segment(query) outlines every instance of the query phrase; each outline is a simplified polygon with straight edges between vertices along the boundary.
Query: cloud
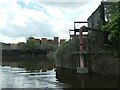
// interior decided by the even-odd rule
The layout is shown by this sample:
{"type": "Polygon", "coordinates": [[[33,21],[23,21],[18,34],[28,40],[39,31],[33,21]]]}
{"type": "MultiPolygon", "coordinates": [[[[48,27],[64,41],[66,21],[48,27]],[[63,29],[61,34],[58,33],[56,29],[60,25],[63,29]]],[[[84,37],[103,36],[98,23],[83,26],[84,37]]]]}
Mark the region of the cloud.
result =
{"type": "Polygon", "coordinates": [[[25,42],[26,41],[26,37],[11,37],[0,35],[0,42],[8,43],[12,43],[25,42]]]}
{"type": "Polygon", "coordinates": [[[72,9],[79,8],[81,6],[85,5],[87,3],[85,2],[43,2],[43,5],[46,5],[54,7],[68,9],[72,9]]]}
{"type": "Polygon", "coordinates": [[[1,36],[0,41],[9,42],[17,42],[25,37],[32,36],[30,35],[37,37],[46,37],[50,38],[54,36],[58,36],[61,38],[69,38],[69,29],[73,28],[73,25],[74,21],[86,21],[87,19],[94,10],[98,5],[98,1],[97,0],[89,1],[91,4],[88,3],[88,0],[72,1],[72,0],[68,2],[68,1],[63,0],[58,2],[54,1],[48,2],[49,1],[44,2],[35,0],[36,1],[30,0],[9,0],[9,3],[8,0],[2,0],[0,4],[0,38],[1,36]],[[93,1],[97,2],[97,3],[93,4],[93,1]],[[6,40],[3,40],[4,39],[6,40]]]}
{"type": "Polygon", "coordinates": [[[10,28],[2,28],[1,30],[1,34],[5,36],[14,37],[27,37],[31,35],[35,36],[39,36],[44,37],[42,36],[46,37],[44,36],[51,37],[55,34],[52,30],[52,26],[47,22],[41,22],[37,21],[33,20],[35,21],[32,20],[30,21],[24,26],[21,26],[8,23],[10,24],[6,25],[10,28]]]}
{"type": "Polygon", "coordinates": [[[120,1],[120,0],[105,0],[103,1],[112,2],[116,2],[120,1]]]}
{"type": "Polygon", "coordinates": [[[23,8],[22,8],[17,4],[16,3],[11,6],[7,3],[8,4],[6,8],[1,8],[1,18],[4,23],[3,24],[5,25],[0,26],[1,27],[0,30],[0,34],[7,36],[13,37],[28,36],[32,34],[34,35],[45,36],[45,35],[49,37],[53,35],[52,26],[48,21],[49,21],[49,17],[42,11],[37,11],[29,9],[23,8]],[[46,32],[50,32],[49,34],[46,32]],[[3,17],[4,15],[4,19],[3,17]]]}

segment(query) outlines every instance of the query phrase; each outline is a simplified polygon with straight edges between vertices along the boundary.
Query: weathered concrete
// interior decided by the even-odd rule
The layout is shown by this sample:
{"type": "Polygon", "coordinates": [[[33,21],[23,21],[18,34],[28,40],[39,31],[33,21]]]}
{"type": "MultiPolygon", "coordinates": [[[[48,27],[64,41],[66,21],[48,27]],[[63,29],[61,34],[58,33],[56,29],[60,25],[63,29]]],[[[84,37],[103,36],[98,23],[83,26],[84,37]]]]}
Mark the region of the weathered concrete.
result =
{"type": "Polygon", "coordinates": [[[115,57],[111,57],[108,55],[105,56],[107,57],[103,56],[102,55],[102,54],[106,54],[104,53],[101,54],[101,57],[99,57],[91,56],[91,65],[92,63],[91,68],[90,72],[91,70],[91,72],[100,73],[106,75],[113,75],[117,76],[120,75],[119,65],[120,61],[119,63],[120,58],[115,57]]]}
{"type": "Polygon", "coordinates": [[[78,61],[79,63],[79,53],[78,55],[74,54],[69,54],[67,53],[63,56],[58,57],[56,63],[56,67],[58,67],[63,68],[76,70],[79,65],[78,61]]]}
{"type": "MultiPolygon", "coordinates": [[[[118,57],[112,57],[112,56],[110,57],[108,53],[108,55],[104,55],[107,53],[101,53],[100,56],[95,55],[97,54],[86,55],[85,62],[86,60],[85,64],[85,67],[89,67],[88,68],[89,73],[93,73],[91,72],[107,75],[112,75],[116,76],[120,75],[119,64],[120,66],[120,60],[119,62],[120,58],[118,57]]],[[[73,54],[73,55],[66,54],[66,55],[60,57],[59,60],[56,61],[56,67],[58,67],[62,68],[76,70],[77,72],[77,68],[79,65],[79,54],[77,55],[73,54]]]]}
{"type": "Polygon", "coordinates": [[[86,67],[78,67],[77,69],[77,73],[83,74],[87,74],[88,72],[88,68],[86,67]]]}

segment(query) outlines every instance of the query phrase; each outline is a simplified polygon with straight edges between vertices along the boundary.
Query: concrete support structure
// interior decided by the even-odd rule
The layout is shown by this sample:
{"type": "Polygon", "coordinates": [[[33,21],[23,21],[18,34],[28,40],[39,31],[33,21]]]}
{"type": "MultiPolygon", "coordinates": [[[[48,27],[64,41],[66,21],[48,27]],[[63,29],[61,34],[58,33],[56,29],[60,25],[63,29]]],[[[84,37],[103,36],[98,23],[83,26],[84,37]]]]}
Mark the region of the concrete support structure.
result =
{"type": "Polygon", "coordinates": [[[80,28],[79,33],[80,36],[79,36],[80,50],[80,59],[79,64],[80,62],[79,66],[80,65],[77,69],[77,73],[81,73],[82,74],[88,73],[88,68],[84,66],[85,61],[84,60],[84,43],[83,36],[84,26],[80,28]]]}
{"type": "Polygon", "coordinates": [[[82,31],[80,31],[80,36],[79,41],[80,39],[79,43],[80,41],[80,67],[83,68],[84,66],[84,62],[83,49],[83,38],[82,31]]]}

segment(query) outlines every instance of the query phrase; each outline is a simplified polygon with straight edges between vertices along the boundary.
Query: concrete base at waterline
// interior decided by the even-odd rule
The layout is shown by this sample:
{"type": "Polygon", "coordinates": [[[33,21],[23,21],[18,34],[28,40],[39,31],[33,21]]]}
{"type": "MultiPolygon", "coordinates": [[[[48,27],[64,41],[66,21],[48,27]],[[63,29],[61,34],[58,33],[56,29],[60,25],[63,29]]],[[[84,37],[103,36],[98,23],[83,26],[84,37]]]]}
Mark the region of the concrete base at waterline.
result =
{"type": "Polygon", "coordinates": [[[77,73],[83,74],[87,74],[88,72],[88,68],[86,67],[77,67],[77,73]]]}

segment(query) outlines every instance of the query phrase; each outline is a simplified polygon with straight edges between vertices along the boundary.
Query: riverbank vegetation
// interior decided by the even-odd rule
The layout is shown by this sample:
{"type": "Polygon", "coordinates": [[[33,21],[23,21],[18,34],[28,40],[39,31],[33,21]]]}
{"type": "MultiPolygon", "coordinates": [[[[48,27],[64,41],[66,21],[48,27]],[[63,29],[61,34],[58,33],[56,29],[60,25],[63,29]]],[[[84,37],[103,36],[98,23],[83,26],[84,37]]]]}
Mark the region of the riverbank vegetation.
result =
{"type": "MultiPolygon", "coordinates": [[[[51,52],[48,53],[47,56],[50,60],[53,60],[56,64],[56,60],[62,60],[68,58],[73,57],[70,55],[76,52],[79,52],[79,39],[71,39],[61,44],[55,51],[51,52]]],[[[71,59],[72,59],[73,58],[71,58],[71,59]]]]}
{"type": "Polygon", "coordinates": [[[56,54],[57,57],[61,57],[61,59],[64,55],[68,54],[71,55],[68,53],[73,53],[79,51],[79,39],[71,39],[69,40],[64,43],[57,49],[56,54]]]}
{"type": "Polygon", "coordinates": [[[41,53],[41,55],[45,55],[45,56],[49,53],[54,52],[57,48],[59,46],[45,43],[41,44],[34,39],[34,37],[28,37],[25,44],[24,44],[19,47],[21,51],[29,55],[30,55],[34,56],[32,57],[40,55],[41,53]]]}

